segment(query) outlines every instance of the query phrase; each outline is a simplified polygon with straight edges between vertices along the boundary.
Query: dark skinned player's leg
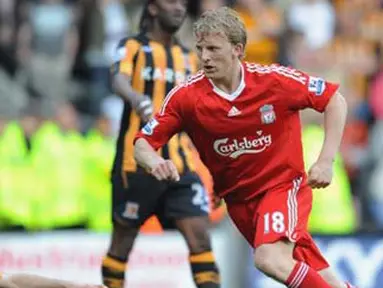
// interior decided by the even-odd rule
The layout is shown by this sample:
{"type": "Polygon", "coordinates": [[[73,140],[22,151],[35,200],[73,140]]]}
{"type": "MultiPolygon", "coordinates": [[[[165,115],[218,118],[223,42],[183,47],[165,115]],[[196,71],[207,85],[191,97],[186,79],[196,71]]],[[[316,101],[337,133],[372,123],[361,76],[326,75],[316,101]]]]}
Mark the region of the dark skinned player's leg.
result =
{"type": "Polygon", "coordinates": [[[188,246],[190,255],[189,259],[194,281],[197,288],[216,288],[220,287],[220,278],[219,273],[212,250],[211,242],[209,233],[210,223],[208,214],[209,210],[209,201],[205,190],[199,178],[195,173],[190,172],[182,175],[180,181],[175,183],[169,184],[169,189],[165,192],[166,197],[164,206],[165,210],[165,215],[167,219],[171,219],[175,226],[181,233],[185,239],[188,246]]]}
{"type": "Polygon", "coordinates": [[[156,180],[150,175],[142,173],[132,173],[127,175],[127,179],[129,184],[127,188],[123,185],[122,177],[117,177],[112,179],[113,187],[113,228],[110,246],[102,262],[102,276],[104,285],[110,288],[120,288],[124,287],[125,277],[125,272],[127,270],[128,259],[131,252],[140,227],[154,212],[164,190],[164,184],[156,180]]]}
{"type": "Polygon", "coordinates": [[[178,229],[186,240],[190,252],[189,261],[190,263],[194,281],[198,288],[216,288],[220,287],[220,277],[219,273],[212,250],[211,241],[209,233],[210,222],[208,216],[199,216],[195,217],[192,217],[176,220],[175,224],[178,229]]]}
{"type": "Polygon", "coordinates": [[[127,268],[127,260],[133,247],[134,242],[138,233],[139,229],[130,225],[126,223],[120,223],[116,219],[113,224],[113,228],[110,246],[106,255],[103,259],[102,264],[102,276],[104,285],[110,288],[120,288],[124,287],[125,277],[125,272],[127,268]]]}

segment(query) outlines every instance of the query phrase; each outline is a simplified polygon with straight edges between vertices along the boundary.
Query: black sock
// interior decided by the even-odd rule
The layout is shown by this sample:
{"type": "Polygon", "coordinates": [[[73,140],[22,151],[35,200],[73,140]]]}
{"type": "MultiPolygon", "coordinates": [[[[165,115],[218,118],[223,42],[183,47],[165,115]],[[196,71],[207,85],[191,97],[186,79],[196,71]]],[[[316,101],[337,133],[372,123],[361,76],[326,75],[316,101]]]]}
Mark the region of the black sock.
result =
{"type": "Polygon", "coordinates": [[[215,263],[214,255],[213,255],[212,251],[207,251],[209,252],[205,252],[198,254],[190,255],[189,260],[193,274],[193,278],[195,283],[198,288],[220,288],[220,275],[217,267],[215,263]]]}
{"type": "Polygon", "coordinates": [[[127,260],[125,259],[119,259],[116,257],[112,256],[108,254],[103,258],[102,263],[102,276],[103,284],[109,288],[123,288],[124,286],[125,276],[125,272],[127,265],[127,260]]]}

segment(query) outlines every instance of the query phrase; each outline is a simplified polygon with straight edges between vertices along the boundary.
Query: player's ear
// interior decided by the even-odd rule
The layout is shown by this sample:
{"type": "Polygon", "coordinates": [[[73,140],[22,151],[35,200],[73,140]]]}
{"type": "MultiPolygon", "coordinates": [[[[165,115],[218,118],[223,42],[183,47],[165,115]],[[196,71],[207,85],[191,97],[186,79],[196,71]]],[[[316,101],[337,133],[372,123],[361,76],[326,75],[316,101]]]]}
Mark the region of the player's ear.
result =
{"type": "Polygon", "coordinates": [[[148,6],[148,10],[149,14],[153,17],[156,17],[158,14],[159,13],[158,8],[155,3],[151,2],[153,3],[149,3],[148,6]]]}
{"type": "Polygon", "coordinates": [[[234,54],[238,59],[242,59],[244,56],[244,47],[242,43],[238,43],[234,45],[233,46],[234,54]]]}

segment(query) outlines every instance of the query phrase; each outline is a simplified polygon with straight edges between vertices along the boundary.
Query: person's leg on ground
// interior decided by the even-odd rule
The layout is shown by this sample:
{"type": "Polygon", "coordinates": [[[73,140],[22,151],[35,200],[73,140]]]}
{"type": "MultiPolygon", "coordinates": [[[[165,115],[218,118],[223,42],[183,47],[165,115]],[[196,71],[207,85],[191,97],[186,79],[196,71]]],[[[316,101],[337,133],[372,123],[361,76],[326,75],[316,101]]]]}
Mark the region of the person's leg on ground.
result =
{"type": "Polygon", "coordinates": [[[0,288],[19,288],[18,286],[8,280],[4,279],[0,279],[0,288]]]}
{"type": "Polygon", "coordinates": [[[103,288],[103,285],[97,285],[81,284],[70,281],[66,281],[64,280],[45,277],[40,276],[36,275],[20,273],[10,275],[4,279],[0,279],[0,288],[103,288]]]}

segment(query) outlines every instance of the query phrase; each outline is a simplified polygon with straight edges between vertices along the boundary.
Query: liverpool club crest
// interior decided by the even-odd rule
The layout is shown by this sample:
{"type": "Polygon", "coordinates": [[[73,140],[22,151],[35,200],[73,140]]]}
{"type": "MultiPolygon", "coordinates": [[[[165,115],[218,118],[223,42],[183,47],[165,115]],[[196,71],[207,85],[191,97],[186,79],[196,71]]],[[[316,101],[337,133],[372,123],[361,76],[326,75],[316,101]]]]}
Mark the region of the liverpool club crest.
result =
{"type": "Polygon", "coordinates": [[[270,124],[276,121],[276,116],[273,105],[264,105],[259,109],[261,114],[261,119],[263,124],[270,124]]]}

